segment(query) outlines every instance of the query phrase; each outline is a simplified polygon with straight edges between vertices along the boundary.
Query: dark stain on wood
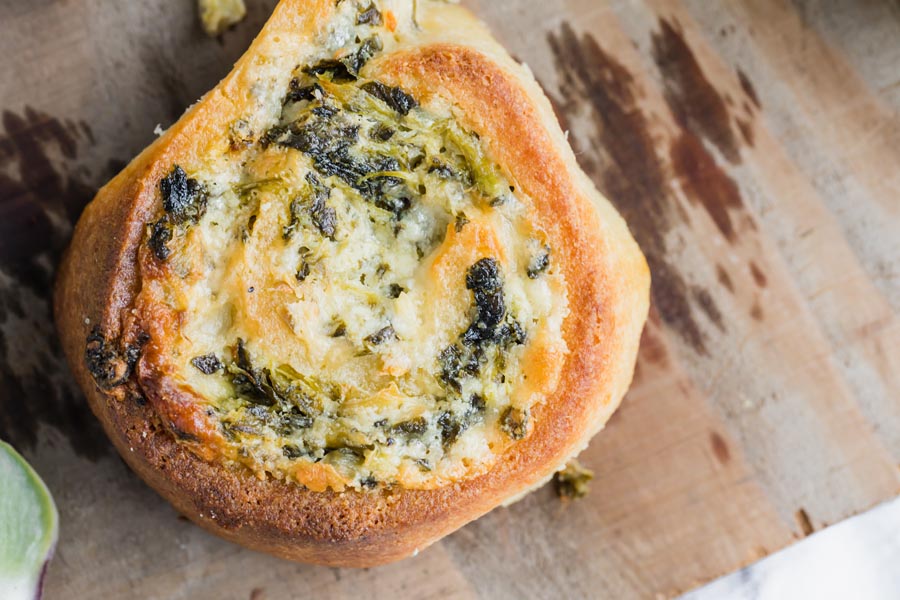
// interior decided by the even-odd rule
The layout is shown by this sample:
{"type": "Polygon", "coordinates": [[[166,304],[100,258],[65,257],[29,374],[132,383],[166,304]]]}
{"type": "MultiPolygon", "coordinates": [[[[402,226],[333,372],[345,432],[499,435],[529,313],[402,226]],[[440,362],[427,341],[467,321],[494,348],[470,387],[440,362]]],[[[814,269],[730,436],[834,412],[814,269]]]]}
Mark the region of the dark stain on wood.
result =
{"type": "Polygon", "coordinates": [[[800,508],[795,514],[795,518],[804,537],[808,536],[815,531],[810,518],[808,514],[804,508],[800,508]]]}
{"type": "Polygon", "coordinates": [[[746,74],[742,69],[738,68],[736,70],[739,82],[742,89],[746,95],[757,109],[761,108],[761,103],[758,95],[752,83],[746,74]]]}
{"type": "Polygon", "coordinates": [[[731,126],[731,117],[723,97],[707,78],[686,41],[680,27],[660,18],[660,31],[652,35],[652,49],[653,57],[663,77],[665,99],[673,114],[680,125],[713,144],[730,163],[740,163],[740,145],[731,126]]]}
{"type": "Polygon", "coordinates": [[[764,316],[764,312],[760,304],[756,301],[752,306],[750,311],[750,315],[754,320],[759,321],[763,320],[764,316]]]}
{"type": "Polygon", "coordinates": [[[77,454],[93,459],[109,452],[110,446],[69,374],[54,330],[51,310],[53,270],[70,236],[72,225],[84,206],[94,195],[97,185],[75,166],[79,146],[92,141],[94,135],[88,125],[62,121],[27,107],[22,115],[7,110],[2,113],[3,132],[0,136],[0,275],[0,379],[0,437],[25,450],[35,446],[40,424],[51,425],[64,434],[77,454]]]}
{"type": "Polygon", "coordinates": [[[736,230],[730,212],[743,210],[743,203],[736,183],[718,164],[701,140],[705,139],[715,146],[730,163],[740,163],[740,148],[731,125],[731,117],[724,98],[706,77],[679,26],[660,18],[660,31],[652,35],[653,57],[663,77],[665,99],[682,131],[672,144],[670,151],[672,166],[690,200],[701,204],[728,241],[735,242],[736,230]]]}
{"type": "Polygon", "coordinates": [[[644,328],[639,349],[640,362],[645,362],[664,366],[668,364],[668,355],[662,339],[658,334],[654,327],[649,324],[644,328]]]}
{"type": "Polygon", "coordinates": [[[741,118],[736,119],[737,125],[742,137],[747,145],[751,147],[755,146],[755,132],[752,124],[749,120],[741,118]]]}
{"type": "Polygon", "coordinates": [[[724,438],[717,432],[710,432],[710,443],[714,455],[720,464],[725,465],[730,461],[731,457],[729,448],[724,438]]]}
{"type": "Polygon", "coordinates": [[[2,115],[3,133],[0,137],[0,249],[0,259],[4,268],[21,283],[43,295],[48,294],[51,283],[51,273],[44,266],[48,261],[53,264],[63,249],[71,230],[71,225],[96,189],[76,176],[70,176],[56,169],[52,160],[54,156],[68,162],[75,160],[80,130],[72,123],[67,124],[27,107],[23,116],[5,110],[2,115]]]}
{"type": "Polygon", "coordinates": [[[720,264],[716,264],[716,271],[717,279],[721,285],[727,289],[730,293],[734,293],[734,286],[730,276],[723,266],[720,264]]]}
{"type": "Polygon", "coordinates": [[[767,278],[764,272],[760,268],[755,261],[750,261],[749,266],[750,271],[756,285],[761,288],[767,287],[767,278]]]}
{"type": "Polygon", "coordinates": [[[724,237],[731,243],[736,242],[737,232],[730,213],[743,211],[743,203],[737,184],[717,163],[698,137],[689,131],[683,130],[679,136],[673,140],[670,150],[671,164],[684,192],[690,201],[703,207],[724,237]]]}
{"type": "Polygon", "coordinates": [[[692,294],[697,304],[715,326],[721,331],[725,330],[724,320],[721,313],[708,290],[698,286],[693,286],[692,290],[692,294]]]}
{"type": "Polygon", "coordinates": [[[648,260],[652,275],[652,301],[663,321],[698,353],[706,354],[705,338],[692,309],[689,285],[672,261],[665,237],[679,217],[678,199],[671,195],[669,183],[671,174],[657,152],[649,121],[638,103],[641,92],[628,70],[614,58],[605,52],[590,34],[578,36],[569,24],[564,23],[559,32],[547,35],[560,79],[559,97],[555,98],[555,105],[564,123],[587,122],[591,124],[570,134],[570,140],[581,165],[625,218],[648,260]]]}

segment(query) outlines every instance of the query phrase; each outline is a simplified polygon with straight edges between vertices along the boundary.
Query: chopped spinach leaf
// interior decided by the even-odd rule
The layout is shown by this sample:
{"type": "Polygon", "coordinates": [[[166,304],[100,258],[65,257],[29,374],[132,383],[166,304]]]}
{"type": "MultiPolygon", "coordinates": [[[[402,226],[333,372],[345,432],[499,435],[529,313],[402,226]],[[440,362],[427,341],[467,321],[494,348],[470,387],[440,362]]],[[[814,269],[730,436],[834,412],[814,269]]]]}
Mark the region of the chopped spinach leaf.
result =
{"type": "Polygon", "coordinates": [[[383,46],[380,37],[374,35],[363,42],[356,51],[350,53],[339,59],[331,59],[325,60],[304,69],[305,73],[313,76],[330,78],[332,82],[343,83],[356,80],[362,67],[378,52],[382,50],[383,46]]]}
{"type": "Polygon", "coordinates": [[[175,165],[170,173],[160,181],[160,189],[162,196],[163,208],[173,221],[178,224],[188,222],[196,224],[205,212],[207,200],[207,194],[204,187],[195,179],[189,178],[186,173],[179,165],[175,165]]]}
{"type": "Polygon", "coordinates": [[[394,299],[398,298],[405,290],[403,287],[395,283],[389,284],[388,293],[388,298],[394,299]]]}
{"type": "Polygon", "coordinates": [[[190,361],[193,366],[206,375],[211,375],[223,369],[224,366],[214,353],[208,353],[210,354],[195,357],[190,361]]]}
{"type": "Polygon", "coordinates": [[[493,339],[497,328],[506,315],[506,306],[504,298],[499,267],[495,259],[491,258],[483,258],[471,266],[467,272],[466,279],[466,288],[473,291],[475,301],[476,317],[474,321],[462,336],[463,344],[472,345],[493,339]]]}
{"type": "Polygon", "coordinates": [[[396,424],[391,427],[391,431],[396,434],[416,435],[420,435],[426,432],[428,428],[428,423],[425,417],[419,417],[417,418],[396,424]]]}
{"type": "Polygon", "coordinates": [[[532,279],[536,279],[550,267],[550,248],[545,245],[540,253],[533,257],[527,268],[527,276],[532,279]]]}
{"type": "Polygon", "coordinates": [[[163,261],[167,260],[171,253],[171,249],[168,247],[168,243],[174,238],[174,226],[169,220],[167,216],[164,216],[150,226],[150,236],[148,241],[148,245],[153,254],[159,261],[163,261]]]}
{"type": "Polygon", "coordinates": [[[368,7],[360,10],[357,16],[356,23],[358,25],[367,24],[373,26],[378,26],[382,24],[382,13],[376,8],[374,4],[370,3],[368,7]]]}
{"type": "Polygon", "coordinates": [[[383,102],[392,109],[398,113],[405,116],[414,108],[419,106],[418,102],[411,96],[398,87],[391,87],[377,81],[370,81],[360,87],[369,94],[383,102]]]}
{"type": "Polygon", "coordinates": [[[305,454],[295,445],[289,444],[285,444],[282,448],[282,452],[285,457],[289,459],[296,459],[301,457],[305,454]]]}
{"type": "Polygon", "coordinates": [[[510,437],[515,440],[519,440],[525,437],[527,433],[528,421],[528,415],[527,411],[515,407],[509,406],[502,414],[500,420],[500,429],[510,437]]]}
{"type": "Polygon", "coordinates": [[[289,90],[285,99],[286,103],[290,102],[311,101],[319,98],[324,97],[325,93],[323,88],[317,82],[309,85],[301,86],[299,79],[294,78],[290,81],[289,90]]]}
{"type": "Polygon", "coordinates": [[[370,346],[377,346],[386,342],[398,340],[398,338],[393,326],[389,325],[384,327],[376,332],[364,338],[364,342],[370,346]]]}

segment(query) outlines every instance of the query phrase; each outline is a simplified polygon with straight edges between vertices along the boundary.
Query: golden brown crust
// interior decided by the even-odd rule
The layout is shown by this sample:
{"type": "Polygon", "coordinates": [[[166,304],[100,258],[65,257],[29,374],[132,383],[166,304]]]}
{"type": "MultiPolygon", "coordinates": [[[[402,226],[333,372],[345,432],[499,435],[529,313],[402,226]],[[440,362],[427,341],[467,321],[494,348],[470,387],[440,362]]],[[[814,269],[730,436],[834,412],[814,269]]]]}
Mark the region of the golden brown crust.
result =
{"type": "MultiPolygon", "coordinates": [[[[491,155],[535,203],[534,211],[558,254],[568,286],[570,313],[563,326],[568,348],[558,390],[536,410],[533,434],[514,446],[483,476],[433,490],[390,489],[373,492],[313,492],[296,485],[203,461],[162,427],[153,402],[147,403],[140,392],[160,393],[150,372],[111,392],[99,389],[85,364],[85,341],[96,325],[108,340],[127,334],[136,289],[136,255],[145,222],[150,220],[158,182],[175,161],[189,164],[205,151],[223,143],[223,133],[245,106],[254,56],[274,53],[279,37],[310,39],[333,7],[331,0],[283,0],[261,35],[232,73],[99,193],[80,220],[59,274],[55,304],[57,323],[70,364],[97,417],[128,464],[177,509],[208,530],[252,548],[296,560],[333,565],[369,566],[403,558],[547,479],[585,445],[616,408],[630,382],[641,329],[647,313],[649,276],[646,264],[621,219],[580,172],[542,93],[526,71],[512,62],[462,8],[434,5],[430,18],[444,17],[444,30],[438,35],[425,20],[419,39],[379,58],[369,67],[373,75],[425,99],[434,93],[452,100],[463,123],[479,133],[491,155]],[[467,45],[453,43],[454,34],[467,45]]],[[[295,65],[282,58],[286,74],[295,65]]]]}

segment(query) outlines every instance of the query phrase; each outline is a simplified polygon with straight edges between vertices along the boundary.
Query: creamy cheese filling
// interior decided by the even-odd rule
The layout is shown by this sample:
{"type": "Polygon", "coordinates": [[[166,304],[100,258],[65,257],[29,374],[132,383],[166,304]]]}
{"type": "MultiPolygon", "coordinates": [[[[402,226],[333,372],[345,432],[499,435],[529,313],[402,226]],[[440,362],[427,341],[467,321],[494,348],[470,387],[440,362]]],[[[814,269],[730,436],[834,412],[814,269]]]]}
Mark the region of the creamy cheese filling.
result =
{"type": "Polygon", "coordinates": [[[450,103],[432,102],[425,108],[404,91],[364,77],[359,70],[381,47],[377,4],[345,1],[338,6],[350,26],[328,33],[341,54],[298,68],[284,96],[280,119],[257,137],[238,121],[230,129],[245,152],[240,168],[222,169],[223,159],[215,157],[188,172],[176,165],[161,186],[164,217],[147,227],[151,260],[165,266],[165,274],[154,287],[156,299],[179,315],[171,356],[175,381],[200,401],[224,440],[222,457],[258,472],[295,480],[313,489],[399,485],[412,488],[431,488],[487,471],[505,449],[528,435],[534,424],[532,409],[554,389],[565,349],[561,329],[567,311],[564,281],[545,236],[529,215],[530,202],[487,155],[476,132],[467,131],[454,116],[450,103]]]}

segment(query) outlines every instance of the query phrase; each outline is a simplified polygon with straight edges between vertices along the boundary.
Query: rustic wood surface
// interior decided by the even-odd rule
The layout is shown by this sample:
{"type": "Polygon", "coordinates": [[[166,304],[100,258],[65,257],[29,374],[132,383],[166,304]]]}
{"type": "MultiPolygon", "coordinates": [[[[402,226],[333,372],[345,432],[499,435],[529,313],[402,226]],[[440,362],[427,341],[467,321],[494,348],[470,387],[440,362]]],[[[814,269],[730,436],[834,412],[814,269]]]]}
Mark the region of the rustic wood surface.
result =
{"type": "Polygon", "coordinates": [[[370,570],[331,569],[294,564],[251,552],[208,535],[181,518],[127,469],[106,441],[67,372],[55,340],[48,303],[53,268],[81,209],[98,187],[153,138],[155,124],[166,126],[224,74],[265,20],[274,0],[248,0],[249,18],[217,41],[203,37],[190,1],[0,0],[0,435],[20,448],[47,480],[61,510],[61,541],[47,581],[47,598],[246,598],[328,597],[551,598],[672,596],[741,566],[899,493],[900,480],[900,5],[891,0],[748,0],[744,2],[693,0],[474,0],[470,3],[545,86],[584,168],[626,216],[651,265],[654,279],[652,316],[644,336],[635,383],[621,409],[582,457],[599,474],[587,500],[563,504],[545,487],[510,508],[495,511],[406,562],[370,570]]]}

